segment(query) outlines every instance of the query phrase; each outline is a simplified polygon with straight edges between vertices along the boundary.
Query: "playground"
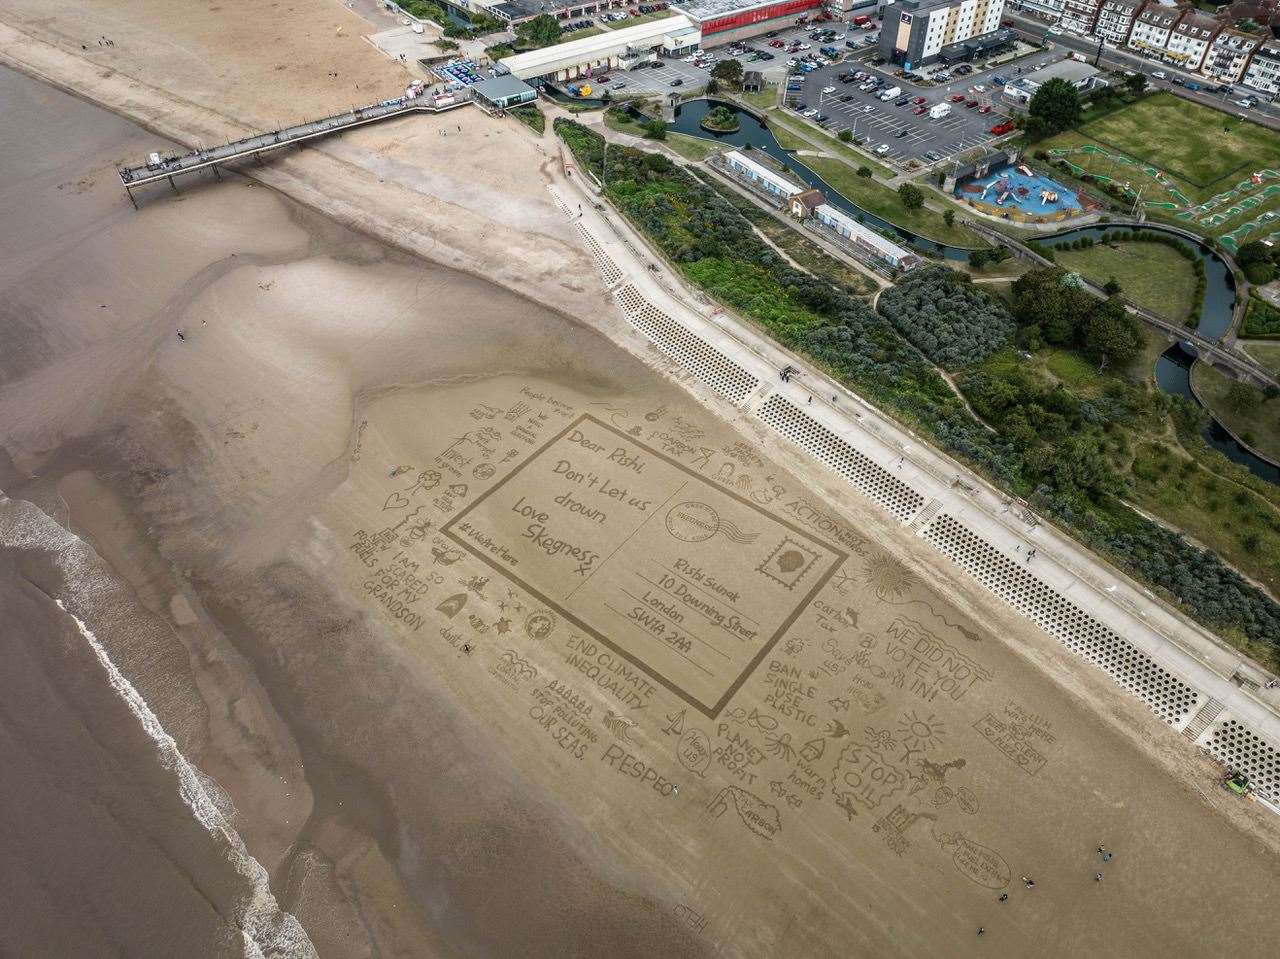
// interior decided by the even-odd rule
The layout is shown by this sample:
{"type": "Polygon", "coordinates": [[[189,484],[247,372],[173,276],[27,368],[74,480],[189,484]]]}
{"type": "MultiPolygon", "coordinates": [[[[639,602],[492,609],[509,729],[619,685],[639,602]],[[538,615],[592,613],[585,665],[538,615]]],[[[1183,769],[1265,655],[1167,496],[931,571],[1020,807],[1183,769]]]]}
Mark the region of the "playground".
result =
{"type": "Polygon", "coordinates": [[[1046,222],[1060,220],[1084,213],[1085,205],[1077,193],[1054,180],[1036,173],[1026,165],[1002,167],[983,176],[963,181],[956,186],[956,197],[989,214],[1024,221],[1046,222]]]}
{"type": "Polygon", "coordinates": [[[1048,141],[1044,148],[1051,160],[1063,160],[1075,176],[1088,175],[1101,184],[1115,183],[1129,199],[1141,205],[1152,215],[1220,239],[1230,250],[1249,240],[1276,236],[1280,228],[1280,173],[1276,159],[1280,154],[1280,135],[1255,124],[1162,92],[1141,100],[1048,141]]]}

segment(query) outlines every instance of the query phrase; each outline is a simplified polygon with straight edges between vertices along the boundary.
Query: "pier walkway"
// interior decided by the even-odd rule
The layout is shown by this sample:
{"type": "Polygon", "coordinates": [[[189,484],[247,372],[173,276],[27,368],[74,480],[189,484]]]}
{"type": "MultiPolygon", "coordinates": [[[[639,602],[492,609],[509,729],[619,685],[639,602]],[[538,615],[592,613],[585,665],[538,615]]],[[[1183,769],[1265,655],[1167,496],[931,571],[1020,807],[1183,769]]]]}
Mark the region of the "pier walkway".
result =
{"type": "Polygon", "coordinates": [[[173,186],[173,176],[209,169],[218,175],[218,165],[249,157],[258,157],[264,153],[370,123],[418,112],[439,113],[465,106],[472,102],[468,90],[461,90],[444,97],[434,97],[428,93],[415,97],[396,98],[328,117],[295,125],[245,138],[212,148],[195,150],[176,156],[161,156],[143,165],[118,169],[119,177],[133,202],[133,188],[167,180],[173,186]]]}

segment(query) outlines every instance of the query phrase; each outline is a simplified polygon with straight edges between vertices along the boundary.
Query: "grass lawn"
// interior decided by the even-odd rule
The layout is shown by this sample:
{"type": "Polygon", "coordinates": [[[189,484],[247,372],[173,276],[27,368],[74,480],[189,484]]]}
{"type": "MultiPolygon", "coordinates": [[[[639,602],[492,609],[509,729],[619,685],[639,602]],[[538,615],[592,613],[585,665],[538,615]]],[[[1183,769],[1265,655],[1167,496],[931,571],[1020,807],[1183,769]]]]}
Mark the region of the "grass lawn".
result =
{"type": "MultiPolygon", "coordinates": [[[[1258,195],[1269,186],[1280,182],[1271,178],[1255,188],[1249,184],[1234,198],[1188,219],[1176,215],[1189,205],[1173,193],[1178,190],[1190,205],[1200,204],[1217,195],[1230,192],[1257,171],[1270,168],[1280,173],[1280,133],[1232,115],[1165,93],[1157,93],[1036,145],[1036,151],[1093,146],[1104,152],[1093,154],[1073,152],[1066,159],[1089,173],[1113,179],[1141,192],[1150,216],[1213,236],[1223,236],[1258,218],[1264,212],[1280,209],[1280,190],[1268,196],[1258,195]],[[1216,213],[1228,213],[1221,222],[1201,223],[1216,213]],[[1166,175],[1161,182],[1143,168],[1150,166],[1166,175]],[[1171,208],[1152,207],[1151,202],[1168,202],[1171,208]],[[1140,162],[1132,164],[1117,161],[1116,155],[1140,162]],[[1237,202],[1245,199],[1257,205],[1246,206],[1237,202]]],[[[1232,236],[1237,243],[1244,243],[1255,230],[1232,236]]]]}
{"type": "Polygon", "coordinates": [[[1236,411],[1226,403],[1227,392],[1234,381],[1205,363],[1197,363],[1193,368],[1192,380],[1196,393],[1222,423],[1237,437],[1269,459],[1280,462],[1280,399],[1265,401],[1258,394],[1257,401],[1242,411],[1236,411]]]}
{"type": "Polygon", "coordinates": [[[1119,243],[1110,245],[1098,244],[1086,250],[1055,250],[1055,261],[1059,265],[1101,285],[1113,276],[1123,287],[1122,295],[1133,303],[1178,323],[1185,321],[1193,310],[1196,279],[1191,263],[1172,248],[1160,243],[1119,243]]]}
{"type": "Polygon", "coordinates": [[[746,104],[760,111],[766,111],[775,106],[777,102],[777,84],[767,83],[763,89],[757,92],[747,93],[739,93],[738,95],[746,104]]]}
{"type": "Polygon", "coordinates": [[[957,223],[951,226],[946,225],[942,213],[925,207],[909,211],[904,207],[895,190],[875,180],[857,176],[855,168],[839,160],[805,156],[802,161],[829,185],[861,208],[903,228],[933,240],[965,247],[984,248],[989,245],[979,236],[957,223]]]}
{"type": "Polygon", "coordinates": [[[1274,374],[1280,376],[1280,341],[1273,342],[1250,341],[1238,344],[1260,364],[1274,374]]]}
{"type": "Polygon", "coordinates": [[[1079,131],[1091,139],[1117,148],[1131,157],[1146,161],[1198,190],[1192,199],[1203,200],[1256,170],[1280,165],[1280,135],[1259,125],[1163,91],[1086,124],[1079,131]]]}
{"type": "Polygon", "coordinates": [[[767,121],[771,131],[783,149],[790,151],[819,149],[852,164],[869,167],[876,177],[887,180],[895,176],[894,172],[878,162],[869,155],[848,144],[843,143],[820,128],[800,118],[790,115],[779,109],[770,109],[767,115],[767,121]],[[801,136],[798,131],[802,131],[807,136],[801,136]]]}
{"type": "MultiPolygon", "coordinates": [[[[704,159],[708,156],[724,148],[724,145],[718,142],[674,132],[668,132],[665,142],[666,145],[685,159],[696,162],[704,159]]],[[[638,128],[633,124],[630,132],[638,132],[638,128]]]]}

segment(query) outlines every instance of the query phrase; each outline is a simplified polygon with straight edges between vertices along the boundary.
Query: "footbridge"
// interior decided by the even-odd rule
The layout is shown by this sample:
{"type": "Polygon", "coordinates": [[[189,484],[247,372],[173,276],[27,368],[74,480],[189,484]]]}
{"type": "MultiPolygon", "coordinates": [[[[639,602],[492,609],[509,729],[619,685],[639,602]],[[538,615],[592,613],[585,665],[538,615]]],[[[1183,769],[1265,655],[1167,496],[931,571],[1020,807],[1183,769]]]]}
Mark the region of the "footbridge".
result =
{"type": "Polygon", "coordinates": [[[175,189],[173,177],[208,169],[218,176],[218,166],[248,157],[260,158],[262,154],[368,124],[413,113],[438,113],[466,106],[471,102],[470,91],[465,89],[445,94],[433,95],[428,93],[391,99],[331,116],[248,137],[208,149],[199,149],[175,156],[152,155],[146,164],[118,169],[120,179],[136,209],[133,189],[165,180],[175,189]]]}

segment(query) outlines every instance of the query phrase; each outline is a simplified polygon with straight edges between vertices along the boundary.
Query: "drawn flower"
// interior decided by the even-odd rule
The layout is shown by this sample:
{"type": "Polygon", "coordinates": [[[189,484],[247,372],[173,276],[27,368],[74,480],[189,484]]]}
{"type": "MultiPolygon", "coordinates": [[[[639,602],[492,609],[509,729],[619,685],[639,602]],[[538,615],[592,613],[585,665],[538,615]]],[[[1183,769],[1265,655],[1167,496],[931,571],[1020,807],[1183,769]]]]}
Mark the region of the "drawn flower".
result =
{"type": "Polygon", "coordinates": [[[866,586],[872,589],[880,600],[890,602],[899,600],[910,592],[915,582],[914,575],[902,562],[887,554],[882,554],[877,557],[870,558],[864,568],[863,581],[866,586]]]}

